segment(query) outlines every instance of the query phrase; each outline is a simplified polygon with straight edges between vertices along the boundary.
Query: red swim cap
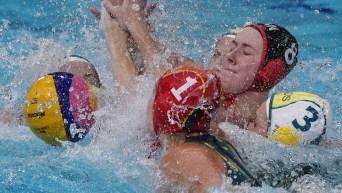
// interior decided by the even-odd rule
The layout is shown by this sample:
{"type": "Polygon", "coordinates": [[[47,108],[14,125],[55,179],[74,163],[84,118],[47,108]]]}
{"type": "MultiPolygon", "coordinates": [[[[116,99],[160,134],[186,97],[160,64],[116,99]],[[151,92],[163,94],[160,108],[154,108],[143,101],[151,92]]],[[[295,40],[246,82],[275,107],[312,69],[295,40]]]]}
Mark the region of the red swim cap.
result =
{"type": "Polygon", "coordinates": [[[210,123],[213,112],[219,107],[219,99],[221,88],[219,80],[209,71],[189,66],[183,66],[167,71],[159,80],[156,89],[155,99],[153,106],[153,124],[155,133],[158,134],[161,132],[165,133],[178,132],[185,132],[189,131],[200,132],[206,131],[210,123]]]}
{"type": "Polygon", "coordinates": [[[263,48],[262,57],[258,71],[251,86],[248,90],[250,91],[261,92],[268,91],[287,75],[294,67],[297,64],[298,46],[297,40],[284,28],[275,24],[262,24],[258,23],[245,26],[247,27],[251,27],[257,30],[262,35],[263,41],[263,48]]]}

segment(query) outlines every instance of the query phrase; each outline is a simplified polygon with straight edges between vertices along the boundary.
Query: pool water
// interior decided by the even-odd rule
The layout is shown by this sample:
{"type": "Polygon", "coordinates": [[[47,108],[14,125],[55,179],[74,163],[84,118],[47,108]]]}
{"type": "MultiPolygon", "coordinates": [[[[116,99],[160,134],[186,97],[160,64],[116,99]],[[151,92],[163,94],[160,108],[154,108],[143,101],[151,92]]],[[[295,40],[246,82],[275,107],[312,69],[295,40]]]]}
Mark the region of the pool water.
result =
{"type": "MultiPolygon", "coordinates": [[[[145,133],[145,106],[149,94],[141,92],[138,99],[126,103],[119,100],[112,75],[105,42],[97,21],[87,9],[91,6],[99,7],[100,1],[94,0],[82,1],[2,0],[0,10],[0,110],[18,111],[27,89],[38,77],[55,70],[67,54],[77,54],[87,57],[97,68],[113,105],[104,107],[95,113],[98,121],[96,127],[102,130],[93,129],[82,142],[53,148],[37,138],[27,127],[0,123],[0,192],[135,192],[155,192],[160,182],[156,160],[147,160],[149,136],[145,133]]],[[[168,46],[195,60],[205,57],[208,49],[223,32],[243,26],[247,22],[276,23],[286,27],[299,41],[299,63],[286,79],[276,86],[271,92],[290,91],[305,91],[317,94],[329,100],[333,109],[333,121],[330,136],[342,140],[341,89],[342,68],[341,63],[342,27],[340,19],[342,15],[342,2],[338,0],[325,1],[283,0],[266,2],[257,0],[230,1],[182,0],[159,0],[157,9],[151,14],[150,21],[155,29],[155,37],[168,46]]],[[[305,176],[294,183],[290,190],[301,192],[342,192],[342,152],[338,149],[328,149],[320,147],[288,148],[277,145],[253,135],[236,131],[231,135],[236,135],[236,141],[253,170],[261,169],[271,170],[278,166],[275,162],[287,165],[306,162],[320,164],[323,172],[319,175],[305,176]]],[[[241,187],[240,192],[287,192],[281,188],[266,187],[261,188],[241,187]]],[[[139,87],[141,91],[152,88],[154,83],[147,81],[139,87]]],[[[225,192],[223,187],[209,191],[214,192],[225,192]]]]}

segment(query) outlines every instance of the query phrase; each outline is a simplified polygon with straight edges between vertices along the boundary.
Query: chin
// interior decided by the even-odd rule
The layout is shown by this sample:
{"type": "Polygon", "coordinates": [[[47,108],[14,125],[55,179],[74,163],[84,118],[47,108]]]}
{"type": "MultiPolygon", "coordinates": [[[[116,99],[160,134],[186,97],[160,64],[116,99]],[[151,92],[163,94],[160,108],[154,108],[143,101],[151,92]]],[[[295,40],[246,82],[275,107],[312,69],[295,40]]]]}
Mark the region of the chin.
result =
{"type": "Polygon", "coordinates": [[[225,93],[234,94],[239,94],[245,92],[246,92],[247,89],[248,88],[242,85],[230,85],[233,84],[231,83],[236,84],[236,81],[230,81],[229,83],[227,82],[222,82],[223,90],[225,93]],[[229,85],[228,87],[224,87],[224,85],[229,85]]]}

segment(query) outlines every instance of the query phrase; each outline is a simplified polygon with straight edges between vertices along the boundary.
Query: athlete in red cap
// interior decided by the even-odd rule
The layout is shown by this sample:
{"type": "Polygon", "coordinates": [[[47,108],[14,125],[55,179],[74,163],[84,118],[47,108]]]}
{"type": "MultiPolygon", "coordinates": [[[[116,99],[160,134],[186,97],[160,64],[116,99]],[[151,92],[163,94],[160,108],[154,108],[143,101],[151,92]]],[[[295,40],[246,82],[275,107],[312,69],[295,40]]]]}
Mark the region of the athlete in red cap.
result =
{"type": "Polygon", "coordinates": [[[202,70],[189,66],[182,66],[168,71],[158,80],[155,92],[155,97],[153,103],[153,127],[159,143],[167,150],[161,159],[160,166],[161,171],[169,183],[183,186],[190,191],[195,192],[206,192],[209,187],[219,186],[223,184],[223,180],[222,176],[226,175],[233,184],[249,183],[254,186],[258,186],[262,184],[254,178],[235,149],[228,141],[225,135],[217,128],[210,128],[210,121],[218,107],[222,90],[219,79],[210,71],[206,70],[202,70]]]}

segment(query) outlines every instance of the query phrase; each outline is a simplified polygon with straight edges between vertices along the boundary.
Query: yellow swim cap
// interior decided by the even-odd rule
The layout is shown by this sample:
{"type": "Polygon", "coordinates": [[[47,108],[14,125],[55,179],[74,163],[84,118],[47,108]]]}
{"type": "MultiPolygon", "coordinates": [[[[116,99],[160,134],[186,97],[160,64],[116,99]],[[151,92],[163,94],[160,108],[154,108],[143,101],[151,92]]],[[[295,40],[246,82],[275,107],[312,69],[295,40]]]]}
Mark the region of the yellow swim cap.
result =
{"type": "Polygon", "coordinates": [[[266,107],[267,108],[268,126],[268,135],[275,140],[279,141],[284,144],[290,144],[294,145],[301,144],[318,144],[321,140],[326,131],[327,126],[331,124],[332,111],[328,101],[316,95],[305,92],[291,92],[285,93],[281,92],[274,95],[268,99],[266,107]]]}
{"type": "Polygon", "coordinates": [[[34,134],[47,143],[54,145],[60,145],[60,141],[67,141],[76,142],[82,139],[88,132],[94,122],[94,117],[92,113],[96,108],[96,98],[91,86],[84,80],[72,74],[64,72],[55,72],[40,78],[30,87],[24,100],[24,115],[29,127],[30,127],[34,134]]]}

